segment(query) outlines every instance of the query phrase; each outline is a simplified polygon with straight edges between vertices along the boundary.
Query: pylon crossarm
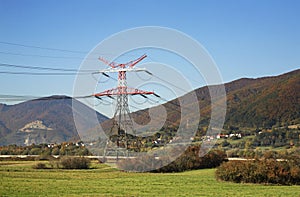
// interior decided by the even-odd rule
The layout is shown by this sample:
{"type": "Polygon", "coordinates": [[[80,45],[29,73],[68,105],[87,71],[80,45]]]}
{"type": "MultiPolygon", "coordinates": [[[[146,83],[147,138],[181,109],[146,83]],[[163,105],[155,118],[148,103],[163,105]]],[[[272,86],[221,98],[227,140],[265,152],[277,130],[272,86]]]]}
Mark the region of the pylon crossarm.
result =
{"type": "Polygon", "coordinates": [[[127,86],[122,86],[115,88],[104,91],[93,95],[93,96],[98,97],[106,96],[123,95],[147,95],[154,94],[154,92],[152,91],[146,91],[138,89],[126,87],[127,86]]]}
{"type": "Polygon", "coordinates": [[[133,67],[138,63],[143,60],[143,59],[147,57],[147,55],[145,54],[143,55],[137,59],[129,62],[125,64],[127,65],[125,66],[128,66],[132,68],[133,67]]]}
{"type": "Polygon", "coordinates": [[[129,72],[139,72],[143,71],[147,72],[148,71],[144,68],[111,68],[107,69],[104,69],[93,73],[93,74],[102,73],[107,73],[118,72],[122,71],[129,72]]]}
{"type": "Polygon", "coordinates": [[[107,65],[114,69],[115,68],[127,68],[125,67],[133,68],[134,66],[148,56],[145,54],[143,55],[137,59],[124,64],[120,64],[115,62],[111,62],[102,57],[99,57],[98,59],[107,65]]]}

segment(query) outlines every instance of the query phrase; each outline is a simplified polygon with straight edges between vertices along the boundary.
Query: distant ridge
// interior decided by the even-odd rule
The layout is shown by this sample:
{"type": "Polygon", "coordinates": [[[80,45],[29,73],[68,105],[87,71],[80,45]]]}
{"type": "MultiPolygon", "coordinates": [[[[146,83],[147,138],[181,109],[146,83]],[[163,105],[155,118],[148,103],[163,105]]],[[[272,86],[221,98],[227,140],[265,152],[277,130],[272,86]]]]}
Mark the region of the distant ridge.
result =
{"type": "Polygon", "coordinates": [[[234,125],[244,127],[261,127],[270,128],[276,125],[295,124],[300,122],[300,69],[298,69],[278,76],[256,78],[258,79],[241,79],[225,84],[227,95],[227,100],[228,106],[226,120],[226,125],[234,125]]]}
{"type": "MultiPolygon", "coordinates": [[[[225,126],[232,126],[256,128],[259,127],[270,128],[273,126],[277,125],[295,124],[300,123],[300,69],[298,69],[287,73],[276,76],[263,77],[254,79],[252,78],[242,78],[225,84],[225,86],[227,97],[227,108],[225,126]]],[[[201,116],[200,127],[204,127],[208,126],[211,111],[209,90],[207,86],[195,90],[200,108],[201,116]]],[[[164,104],[163,104],[168,114],[168,120],[178,125],[180,121],[180,108],[171,103],[178,103],[176,98],[175,99],[164,104]]],[[[138,123],[146,124],[149,120],[148,110],[142,110],[132,114],[134,120],[138,123]]],[[[188,114],[192,118],[195,114],[188,114]]],[[[105,121],[104,126],[109,124],[105,121]]],[[[190,117],[186,117],[187,120],[190,117]]]]}
{"type": "MultiPolygon", "coordinates": [[[[70,97],[62,95],[56,95],[54,96],[40,98],[13,105],[8,105],[0,104],[0,145],[15,144],[24,145],[25,141],[30,144],[33,143],[37,144],[42,143],[59,143],[65,141],[80,140],[73,120],[72,103],[73,101],[81,107],[82,112],[94,111],[94,110],[74,99],[70,97]],[[32,129],[32,132],[22,132],[21,129],[27,125],[31,125],[34,124],[36,128],[32,129]],[[35,123],[40,121],[43,126],[39,128],[35,123]]],[[[91,125],[85,121],[87,117],[79,116],[81,127],[87,129],[97,126],[95,125],[91,125]]],[[[101,122],[108,119],[103,115],[97,113],[99,122],[101,122]]],[[[25,131],[31,131],[29,128],[25,131]]]]}
{"type": "MultiPolygon", "coordinates": [[[[280,126],[300,124],[300,69],[298,69],[281,75],[264,77],[254,79],[250,78],[242,78],[225,84],[227,96],[227,111],[225,123],[225,127],[232,126],[254,128],[271,128],[274,126],[280,126]]],[[[73,119],[72,106],[73,99],[70,97],[57,95],[55,96],[41,98],[10,106],[11,105],[0,104],[0,145],[11,144],[15,144],[24,145],[25,141],[29,143],[40,143],[69,141],[79,139],[73,119]],[[53,129],[48,131],[42,130],[27,133],[18,131],[24,126],[38,120],[42,121],[45,127],[53,129]]],[[[207,86],[195,90],[198,100],[201,117],[199,128],[208,126],[211,112],[210,99],[209,91],[207,86]]],[[[167,120],[164,127],[170,126],[169,122],[172,122],[172,127],[180,124],[180,106],[176,106],[179,100],[175,99],[164,104],[167,114],[167,120]]],[[[145,126],[150,121],[149,116],[148,109],[135,112],[131,114],[135,122],[145,126]]],[[[93,133],[99,125],[88,124],[88,117],[80,117],[81,127],[93,133]]],[[[112,121],[97,112],[98,119],[105,131],[109,131],[112,121]]],[[[84,111],[94,110],[75,100],[81,107],[84,111]]],[[[187,115],[186,120],[196,115],[191,113],[187,115]]]]}

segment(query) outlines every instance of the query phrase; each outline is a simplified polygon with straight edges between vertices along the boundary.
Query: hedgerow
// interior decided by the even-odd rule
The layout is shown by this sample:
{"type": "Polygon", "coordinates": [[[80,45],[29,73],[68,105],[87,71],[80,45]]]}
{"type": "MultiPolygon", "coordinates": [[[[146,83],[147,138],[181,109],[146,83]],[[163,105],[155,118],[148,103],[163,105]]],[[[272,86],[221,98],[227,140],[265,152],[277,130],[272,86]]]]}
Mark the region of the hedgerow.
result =
{"type": "Polygon", "coordinates": [[[151,172],[180,172],[190,170],[209,168],[213,168],[219,166],[222,162],[226,160],[226,155],[224,151],[218,150],[213,150],[209,152],[203,156],[199,156],[200,146],[192,146],[187,148],[187,150],[180,156],[172,162],[168,162],[168,155],[163,158],[156,158],[153,156],[145,156],[141,159],[142,158],[134,159],[136,158],[123,160],[117,163],[118,167],[127,171],[139,171],[137,172],[147,171],[151,168],[151,172]],[[163,165],[163,161],[167,165],[163,165]]]}
{"type": "Polygon", "coordinates": [[[38,163],[32,167],[35,169],[61,169],[87,169],[89,168],[91,163],[90,159],[83,157],[76,157],[70,156],[66,156],[59,159],[51,158],[49,158],[49,162],[47,166],[46,163],[38,163]]]}
{"type": "Polygon", "coordinates": [[[63,157],[60,161],[60,166],[61,164],[62,168],[67,169],[88,169],[90,165],[90,160],[88,158],[80,157],[63,157]]]}
{"type": "Polygon", "coordinates": [[[246,161],[231,161],[224,163],[218,167],[216,171],[216,175],[217,179],[225,181],[229,181],[239,183],[243,182],[244,183],[257,183],[270,184],[291,185],[300,184],[300,161],[299,157],[290,157],[284,159],[278,160],[271,158],[264,158],[260,160],[246,161]]]}

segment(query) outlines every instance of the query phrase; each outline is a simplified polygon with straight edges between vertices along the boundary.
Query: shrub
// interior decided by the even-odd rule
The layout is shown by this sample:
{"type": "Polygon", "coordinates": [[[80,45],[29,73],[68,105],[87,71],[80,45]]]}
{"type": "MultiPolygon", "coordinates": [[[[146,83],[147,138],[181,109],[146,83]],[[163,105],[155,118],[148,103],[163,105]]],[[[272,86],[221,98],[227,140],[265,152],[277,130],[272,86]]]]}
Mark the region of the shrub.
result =
{"type": "Polygon", "coordinates": [[[35,169],[48,169],[48,168],[45,163],[38,163],[32,167],[35,169]]]}
{"type": "Polygon", "coordinates": [[[199,156],[200,146],[191,146],[185,151],[186,152],[169,165],[166,166],[158,171],[169,172],[169,167],[173,168],[172,167],[172,165],[179,166],[175,168],[175,172],[179,172],[188,170],[192,170],[208,168],[213,168],[219,166],[222,162],[226,160],[227,157],[224,151],[218,150],[212,150],[207,153],[203,156],[201,157],[199,156]]]}
{"type": "Polygon", "coordinates": [[[54,157],[50,155],[42,155],[44,154],[40,155],[34,159],[37,161],[46,161],[49,160],[47,161],[53,160],[54,157]]]}
{"type": "Polygon", "coordinates": [[[60,165],[60,160],[58,158],[52,157],[50,158],[49,159],[49,163],[52,169],[58,168],[57,169],[61,168],[60,165]]]}
{"type": "Polygon", "coordinates": [[[27,157],[10,157],[0,158],[0,161],[35,161],[35,157],[29,156],[27,157]]]}
{"type": "Polygon", "coordinates": [[[300,166],[298,165],[298,161],[294,161],[293,159],[277,161],[277,160],[272,158],[270,159],[266,159],[250,161],[231,161],[224,163],[217,169],[216,174],[217,179],[221,180],[234,182],[238,183],[242,182],[247,183],[257,183],[276,184],[287,185],[296,184],[300,184],[300,166]]]}
{"type": "Polygon", "coordinates": [[[90,166],[90,160],[88,158],[80,157],[62,157],[60,161],[60,166],[61,164],[62,168],[67,169],[88,169],[90,166]]]}
{"type": "Polygon", "coordinates": [[[182,171],[199,169],[208,168],[213,168],[219,166],[222,162],[226,160],[226,155],[224,151],[216,150],[210,151],[202,157],[199,156],[200,146],[191,146],[179,157],[172,162],[168,162],[168,158],[167,156],[163,158],[157,159],[153,156],[145,156],[141,159],[142,158],[136,159],[129,159],[123,160],[117,163],[118,167],[119,167],[127,171],[147,171],[150,169],[157,169],[151,172],[182,172],[182,171]]]}
{"type": "Polygon", "coordinates": [[[146,155],[138,158],[132,158],[121,160],[117,163],[117,166],[122,169],[126,171],[137,172],[141,172],[150,171],[153,169],[154,169],[158,168],[162,166],[160,162],[162,160],[157,159],[153,156],[150,156],[146,155]]]}

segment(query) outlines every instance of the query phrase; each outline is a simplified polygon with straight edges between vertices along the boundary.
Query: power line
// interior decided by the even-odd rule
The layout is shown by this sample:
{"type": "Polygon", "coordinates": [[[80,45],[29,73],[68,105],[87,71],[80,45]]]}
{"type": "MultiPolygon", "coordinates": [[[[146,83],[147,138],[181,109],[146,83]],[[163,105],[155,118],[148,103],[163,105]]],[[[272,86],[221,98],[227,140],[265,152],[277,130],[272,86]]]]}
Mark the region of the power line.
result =
{"type": "Polygon", "coordinates": [[[44,67],[34,66],[20,65],[12,64],[0,63],[0,67],[4,67],[21,68],[27,69],[40,70],[47,70],[56,71],[73,72],[94,72],[98,70],[82,70],[72,69],[58,68],[44,67]]]}
{"type": "MultiPolygon", "coordinates": [[[[14,102],[21,101],[25,101],[29,100],[38,101],[60,100],[77,99],[93,98],[94,97],[93,95],[79,96],[74,96],[70,97],[66,96],[56,96],[46,97],[27,95],[22,96],[20,95],[0,95],[0,101],[11,101],[9,102],[16,101],[14,102]]],[[[136,111],[131,113],[136,113],[145,116],[144,110],[148,109],[147,108],[143,109],[137,107],[129,104],[130,107],[134,108],[139,111],[136,111]]],[[[173,125],[173,126],[177,126],[176,123],[170,121],[166,119],[165,121],[173,125]]],[[[161,115],[157,115],[159,116],[151,117],[157,120],[162,120],[158,117],[161,115]]],[[[180,111],[173,108],[173,110],[174,110],[180,113],[180,111]]],[[[113,104],[106,101],[107,102],[105,105],[109,104],[113,104]]],[[[103,101],[103,99],[100,100],[103,101]]],[[[171,104],[173,104],[172,102],[171,104]]]]}
{"type": "Polygon", "coordinates": [[[0,54],[12,55],[17,56],[33,57],[49,58],[62,59],[84,59],[84,57],[75,57],[59,56],[52,56],[44,55],[28,54],[18,53],[8,52],[0,51],[0,54]]]}
{"type": "MultiPolygon", "coordinates": [[[[82,51],[72,50],[57,48],[44,47],[40,46],[32,45],[28,45],[17,43],[8,42],[4,41],[0,41],[0,44],[10,45],[14,46],[18,46],[28,48],[32,48],[45,50],[54,51],[65,52],[72,53],[83,54],[85,55],[89,53],[89,51],[82,51]]],[[[73,57],[57,56],[39,55],[34,54],[30,54],[16,53],[12,52],[0,51],[0,53],[5,54],[11,55],[26,56],[39,57],[52,58],[56,58],[75,59],[82,59],[86,57],[73,57]]],[[[102,53],[98,55],[115,55],[117,54],[111,53],[102,53]]],[[[134,55],[127,54],[123,54],[119,56],[132,56],[134,55]]]]}
{"type": "MultiPolygon", "coordinates": [[[[141,109],[135,106],[131,105],[128,105],[131,107],[137,109],[135,110],[139,110],[131,113],[131,114],[133,113],[142,114],[140,115],[145,116],[145,112],[142,112],[147,109],[145,108],[146,109],[141,109]]],[[[166,122],[167,122],[173,125],[174,126],[178,126],[176,123],[172,122],[166,118],[165,121],[166,122]]],[[[160,117],[158,117],[162,115],[159,114],[158,116],[150,117],[159,121],[161,121],[160,117]]]]}
{"type": "MultiPolygon", "coordinates": [[[[130,114],[140,114],[142,116],[146,116],[145,112],[143,111],[150,108],[149,107],[147,108],[142,109],[130,104],[128,104],[128,106],[137,110],[139,111],[130,112],[132,113],[130,114]]],[[[159,121],[161,121],[160,116],[162,115],[158,114],[157,116],[152,117],[150,117],[159,121]]],[[[175,123],[170,121],[171,120],[166,119],[165,122],[167,122],[173,125],[174,126],[179,126],[175,123]]],[[[100,99],[96,97],[97,99],[102,100],[104,99],[100,99]]],[[[180,114],[181,112],[177,110],[180,114]]],[[[113,98],[112,96],[111,98],[113,98]]]]}
{"type": "Polygon", "coordinates": [[[4,71],[0,71],[0,74],[5,74],[20,75],[26,75],[47,76],[47,75],[50,76],[63,76],[78,75],[90,75],[90,73],[45,73],[29,72],[18,72],[4,71]]]}
{"type": "Polygon", "coordinates": [[[32,45],[28,45],[16,43],[1,41],[0,42],[2,44],[11,45],[24,47],[29,48],[41,49],[45,50],[58,51],[64,52],[75,53],[86,54],[89,52],[84,51],[68,50],[64,49],[52,48],[48,47],[44,47],[32,45]]]}
{"type": "MultiPolygon", "coordinates": [[[[150,72],[148,72],[146,73],[157,78],[169,84],[169,85],[173,85],[172,86],[177,88],[178,89],[182,90],[182,91],[186,92],[186,90],[184,90],[184,89],[177,86],[167,81],[156,75],[154,75],[150,72]]],[[[195,82],[195,83],[199,84],[204,83],[197,80],[190,77],[188,79],[195,82]]],[[[159,61],[154,59],[153,57],[149,56],[148,57],[154,62],[161,62],[159,61]]]]}
{"type": "MultiPolygon", "coordinates": [[[[181,108],[183,106],[181,106],[173,101],[169,101],[166,99],[155,93],[153,95],[161,100],[165,102],[165,104],[169,104],[168,103],[173,105],[174,106],[181,108]]],[[[176,86],[173,84],[157,76],[152,74],[152,73],[148,71],[144,71],[148,74],[158,78],[159,79],[164,81],[173,86],[175,86],[175,87],[184,91],[187,91],[183,89],[177,86],[176,86]]],[[[106,77],[107,77],[115,81],[119,81],[118,80],[105,73],[100,73],[102,74],[106,77]]],[[[144,95],[143,96],[143,97],[153,102],[153,103],[157,103],[158,102],[144,95]]],[[[180,113],[181,113],[181,111],[177,109],[172,107],[171,110],[174,110],[180,113]]],[[[92,77],[93,75],[94,74],[99,74],[97,73],[92,73],[92,77]]],[[[187,109],[191,110],[188,108],[187,108],[187,109]]],[[[95,79],[94,76],[93,78],[95,79]]],[[[131,104],[130,106],[132,106],[131,104]]]]}
{"type": "MultiPolygon", "coordinates": [[[[83,60],[81,59],[89,60],[93,60],[98,58],[99,57],[91,58],[92,57],[88,58],[83,56],[82,57],[76,56],[52,56],[46,55],[30,54],[18,53],[12,52],[0,51],[0,54],[11,55],[15,56],[32,57],[44,58],[61,59],[78,59],[83,60]]],[[[101,55],[103,55],[102,53],[101,55]]],[[[106,53],[105,55],[107,55],[106,53]]]]}
{"type": "MultiPolygon", "coordinates": [[[[72,96],[74,97],[60,96],[42,97],[35,96],[29,95],[23,95],[25,96],[17,95],[2,95],[4,94],[0,95],[0,101],[24,101],[29,100],[40,101],[59,100],[78,99],[82,99],[95,97],[93,95],[81,96],[72,96]]],[[[136,113],[145,116],[145,113],[142,111],[147,109],[142,109],[132,105],[128,105],[133,108],[134,108],[139,111],[136,111],[131,113],[136,113]]],[[[170,121],[168,120],[164,120],[167,122],[173,125],[173,126],[177,126],[176,123],[170,121]]],[[[153,117],[151,117],[157,120],[162,120],[157,116],[153,117]]],[[[111,103],[107,102],[110,104],[113,104],[111,103]]],[[[103,99],[100,100],[103,101],[103,99]]]]}
{"type": "Polygon", "coordinates": [[[96,70],[87,70],[69,69],[62,68],[44,67],[34,66],[20,65],[12,64],[0,63],[0,67],[17,68],[27,69],[34,70],[53,71],[62,71],[60,72],[30,72],[12,71],[0,71],[0,74],[4,74],[21,75],[42,75],[47,76],[45,75],[52,76],[59,75],[63,76],[74,75],[89,75],[93,72],[98,71],[96,70]]]}
{"type": "MultiPolygon", "coordinates": [[[[177,107],[181,108],[181,106],[175,103],[173,102],[175,101],[169,101],[166,99],[155,93],[153,95],[161,100],[166,102],[165,104],[169,103],[177,107]]],[[[101,73],[105,76],[115,81],[119,81],[118,80],[105,73],[101,73]]],[[[158,102],[144,95],[143,96],[143,97],[153,102],[153,103],[157,103],[158,102]]],[[[182,88],[178,87],[167,81],[159,77],[156,78],[160,78],[158,79],[162,80],[169,83],[169,84],[174,86],[178,88],[183,90],[182,88]]],[[[144,71],[150,75],[154,76],[157,77],[151,73],[152,72],[146,71],[144,71]]],[[[172,108],[172,110],[175,110],[181,113],[182,112],[175,108],[172,108]]],[[[99,74],[97,73],[93,73],[92,75],[93,77],[93,74],[99,74]]],[[[93,78],[95,79],[94,76],[93,78]]],[[[184,91],[186,91],[185,89],[184,91]]]]}
{"type": "MultiPolygon", "coordinates": [[[[102,75],[115,81],[116,81],[118,80],[114,78],[107,74],[103,72],[101,73],[93,73],[91,74],[93,79],[96,81],[98,81],[98,79],[96,79],[94,75],[98,74],[102,74],[102,75]]],[[[100,81],[99,83],[101,83],[100,81]]]]}
{"type": "MultiPolygon", "coordinates": [[[[44,58],[61,59],[77,59],[94,60],[98,58],[99,57],[89,57],[89,58],[84,56],[80,57],[81,56],[54,56],[46,55],[30,54],[18,53],[14,52],[0,51],[0,54],[11,55],[15,56],[32,57],[44,58]]],[[[112,53],[100,53],[102,54],[97,54],[100,55],[116,55],[112,53]]],[[[127,55],[129,54],[124,55],[124,54],[120,56],[134,56],[132,55],[127,55]]],[[[88,54],[88,53],[89,52],[85,53],[88,54]]]]}
{"type": "Polygon", "coordinates": [[[55,96],[45,97],[41,97],[34,100],[62,100],[77,99],[82,99],[95,97],[92,95],[87,95],[85,96],[71,96],[73,97],[65,96],[55,96]]]}
{"type": "MultiPolygon", "coordinates": [[[[0,71],[0,74],[5,74],[24,75],[59,75],[63,76],[68,75],[82,75],[91,74],[87,72],[93,72],[98,71],[96,70],[82,70],[70,69],[54,68],[44,67],[30,66],[18,65],[10,64],[6,64],[0,63],[0,66],[5,67],[21,68],[39,70],[43,70],[60,71],[69,72],[67,73],[44,73],[38,72],[40,73],[28,72],[20,72],[4,71],[0,71]]],[[[148,71],[146,73],[159,79],[183,91],[187,91],[177,86],[155,75],[148,71]]],[[[168,102],[173,105],[177,107],[180,107],[180,105],[172,102],[174,101],[169,101],[156,94],[155,95],[155,96],[166,102],[168,102]]],[[[100,73],[103,75],[116,81],[118,80],[114,78],[105,73],[100,73]]],[[[145,98],[147,98],[153,102],[157,102],[147,97],[145,98]]],[[[173,110],[179,111],[178,109],[174,109],[173,107],[173,110]]],[[[94,79],[93,73],[92,74],[92,75],[94,79]]]]}
{"type": "Polygon", "coordinates": [[[15,75],[25,75],[42,76],[64,76],[81,75],[91,75],[90,73],[84,72],[60,72],[62,73],[58,72],[53,73],[45,72],[22,72],[6,71],[0,71],[0,75],[3,74],[8,75],[6,74],[15,75]]]}
{"type": "Polygon", "coordinates": [[[20,101],[37,100],[62,100],[75,99],[79,99],[92,98],[93,96],[94,95],[80,96],[71,96],[73,97],[65,96],[50,96],[46,97],[38,96],[27,95],[23,96],[19,95],[0,95],[0,100],[3,101],[20,101]]]}
{"type": "Polygon", "coordinates": [[[170,82],[156,75],[155,75],[152,73],[148,71],[146,71],[147,74],[156,78],[174,87],[184,92],[186,92],[186,89],[180,88],[182,87],[177,86],[170,82]]]}

